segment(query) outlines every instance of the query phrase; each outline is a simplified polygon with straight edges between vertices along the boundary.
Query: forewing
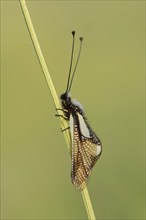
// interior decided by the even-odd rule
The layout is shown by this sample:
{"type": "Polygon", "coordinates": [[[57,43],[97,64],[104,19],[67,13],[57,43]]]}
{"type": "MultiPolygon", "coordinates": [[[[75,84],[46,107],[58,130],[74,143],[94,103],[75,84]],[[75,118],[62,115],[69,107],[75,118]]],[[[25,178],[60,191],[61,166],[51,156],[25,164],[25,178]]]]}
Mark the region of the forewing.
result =
{"type": "Polygon", "coordinates": [[[101,142],[100,144],[98,137],[97,140],[99,141],[95,141],[95,137],[89,136],[89,132],[87,132],[88,126],[87,128],[86,123],[83,118],[82,115],[78,114],[73,118],[71,114],[70,123],[72,142],[72,172],[71,170],[72,180],[73,184],[78,188],[83,188],[87,181],[92,169],[95,164],[101,153],[101,142]],[[86,138],[85,134],[86,135],[88,136],[86,138]],[[83,127],[80,126],[84,125],[83,126],[83,127]]]}

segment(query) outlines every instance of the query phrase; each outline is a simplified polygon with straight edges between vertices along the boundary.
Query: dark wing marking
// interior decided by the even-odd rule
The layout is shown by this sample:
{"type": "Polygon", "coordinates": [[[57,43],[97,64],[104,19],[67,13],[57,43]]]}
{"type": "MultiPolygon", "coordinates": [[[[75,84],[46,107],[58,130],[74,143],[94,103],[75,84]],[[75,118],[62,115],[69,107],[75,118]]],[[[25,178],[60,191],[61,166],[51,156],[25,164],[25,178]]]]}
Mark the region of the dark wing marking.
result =
{"type": "MultiPolygon", "coordinates": [[[[91,171],[92,169],[99,157],[101,153],[101,144],[98,138],[96,139],[95,133],[93,138],[92,136],[89,138],[86,137],[80,132],[84,130],[79,127],[82,126],[79,121],[80,117],[77,116],[79,115],[75,115],[73,119],[72,114],[70,117],[70,123],[72,142],[72,172],[71,170],[72,181],[75,186],[75,187],[79,188],[79,189],[84,187],[84,186],[87,182],[89,175],[90,177],[91,171]]],[[[84,134],[86,131],[85,129],[85,131],[84,134]]]]}

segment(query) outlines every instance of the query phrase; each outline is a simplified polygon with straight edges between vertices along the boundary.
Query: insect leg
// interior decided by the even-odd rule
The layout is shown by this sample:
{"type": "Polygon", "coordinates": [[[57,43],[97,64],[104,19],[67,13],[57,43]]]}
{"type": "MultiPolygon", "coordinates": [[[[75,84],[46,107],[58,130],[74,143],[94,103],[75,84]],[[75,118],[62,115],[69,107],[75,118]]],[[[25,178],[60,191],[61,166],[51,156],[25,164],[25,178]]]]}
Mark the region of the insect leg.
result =
{"type": "Polygon", "coordinates": [[[68,127],[64,129],[61,129],[62,133],[63,132],[66,130],[70,129],[70,127],[68,127]]]}
{"type": "Polygon", "coordinates": [[[67,120],[69,118],[65,116],[64,115],[56,114],[55,114],[56,117],[61,117],[67,120]]]}
{"type": "Polygon", "coordinates": [[[62,114],[58,114],[54,116],[60,116],[67,120],[69,119],[69,114],[68,110],[64,109],[57,108],[56,110],[58,111],[59,110],[63,112],[64,113],[64,117],[62,114]]]}
{"type": "Polygon", "coordinates": [[[65,112],[63,113],[68,112],[68,110],[61,108],[63,109],[59,108],[56,108],[56,110],[59,110],[65,112]]]}

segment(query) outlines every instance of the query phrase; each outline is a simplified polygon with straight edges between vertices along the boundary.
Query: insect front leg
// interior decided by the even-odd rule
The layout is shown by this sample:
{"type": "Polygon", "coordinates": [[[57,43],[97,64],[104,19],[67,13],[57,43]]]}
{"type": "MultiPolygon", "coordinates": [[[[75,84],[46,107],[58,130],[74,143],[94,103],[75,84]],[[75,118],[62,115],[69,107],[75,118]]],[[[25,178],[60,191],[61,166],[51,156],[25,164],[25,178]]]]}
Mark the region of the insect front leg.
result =
{"type": "MultiPolygon", "coordinates": [[[[63,112],[64,114],[65,115],[61,114],[55,114],[55,116],[61,117],[66,120],[69,120],[69,114],[68,110],[64,109],[60,109],[58,108],[55,110],[59,110],[63,112]]],[[[62,132],[67,131],[65,130],[70,129],[70,127],[68,127],[64,129],[61,129],[62,132]]]]}
{"type": "Polygon", "coordinates": [[[57,112],[58,110],[64,112],[64,114],[68,113],[68,110],[66,109],[60,108],[56,108],[57,112]]]}
{"type": "Polygon", "coordinates": [[[65,115],[60,114],[56,114],[55,116],[59,116],[65,118],[63,119],[69,120],[69,114],[68,110],[61,108],[63,109],[57,108],[56,107],[57,112],[59,110],[63,112],[64,114],[65,115]]]}

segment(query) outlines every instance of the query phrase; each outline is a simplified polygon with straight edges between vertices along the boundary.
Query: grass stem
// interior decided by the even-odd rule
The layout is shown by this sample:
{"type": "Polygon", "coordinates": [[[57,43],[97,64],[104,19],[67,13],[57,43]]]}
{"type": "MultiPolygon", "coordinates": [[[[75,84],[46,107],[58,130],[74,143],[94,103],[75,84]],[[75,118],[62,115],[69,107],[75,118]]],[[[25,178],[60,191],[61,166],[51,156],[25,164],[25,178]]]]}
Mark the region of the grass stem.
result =
{"type": "MultiPolygon", "coordinates": [[[[32,41],[34,47],[40,63],[44,74],[48,84],[56,109],[61,109],[62,107],[61,105],[55,89],[52,81],[42,52],[40,46],[34,29],[25,0],[20,0],[20,3],[21,7],[26,23],[28,29],[31,37],[32,41]]],[[[94,213],[91,202],[90,197],[86,186],[81,192],[86,210],[87,211],[88,219],[93,220],[95,220],[96,219],[94,213]]],[[[68,130],[66,130],[62,133],[64,134],[68,149],[71,154],[70,146],[71,146],[70,134],[68,130]]],[[[61,124],[61,128],[64,129],[68,127],[67,121],[62,118],[64,117],[59,117],[60,119],[61,124]]],[[[59,112],[58,113],[59,115],[59,112]]]]}

